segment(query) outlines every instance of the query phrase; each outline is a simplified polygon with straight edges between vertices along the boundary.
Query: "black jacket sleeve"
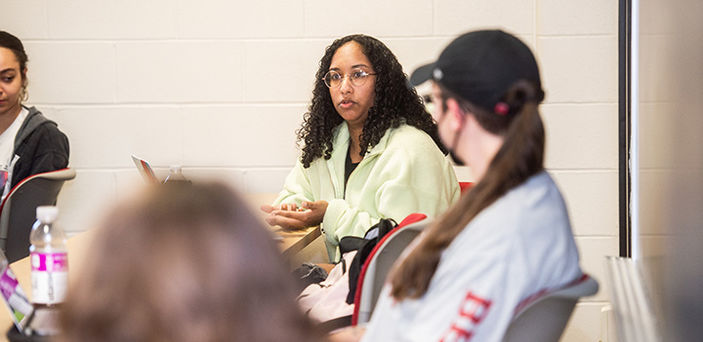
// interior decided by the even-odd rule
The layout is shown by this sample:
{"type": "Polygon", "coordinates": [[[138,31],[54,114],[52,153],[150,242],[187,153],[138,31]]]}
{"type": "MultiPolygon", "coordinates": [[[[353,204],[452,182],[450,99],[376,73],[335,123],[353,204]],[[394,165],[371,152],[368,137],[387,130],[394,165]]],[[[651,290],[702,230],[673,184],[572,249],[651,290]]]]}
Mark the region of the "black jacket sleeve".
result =
{"type": "Polygon", "coordinates": [[[34,174],[62,169],[68,167],[69,155],[69,144],[68,139],[65,134],[61,132],[53,122],[47,122],[37,127],[16,149],[14,153],[20,157],[13,170],[12,181],[12,188],[22,180],[34,174]]]}

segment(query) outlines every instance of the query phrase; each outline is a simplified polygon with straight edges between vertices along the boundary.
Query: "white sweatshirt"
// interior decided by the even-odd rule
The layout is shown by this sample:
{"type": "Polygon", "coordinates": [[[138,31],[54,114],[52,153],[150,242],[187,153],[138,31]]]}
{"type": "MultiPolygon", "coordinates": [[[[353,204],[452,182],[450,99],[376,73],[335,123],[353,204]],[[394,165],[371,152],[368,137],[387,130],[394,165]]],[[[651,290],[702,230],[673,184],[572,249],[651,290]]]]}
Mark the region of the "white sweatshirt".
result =
{"type": "Polygon", "coordinates": [[[541,172],[509,192],[483,211],[461,232],[444,252],[426,293],[420,299],[397,302],[389,295],[389,285],[380,297],[364,337],[364,341],[500,341],[519,304],[530,296],[545,290],[557,289],[580,277],[579,258],[564,201],[556,185],[547,172],[541,172]]]}

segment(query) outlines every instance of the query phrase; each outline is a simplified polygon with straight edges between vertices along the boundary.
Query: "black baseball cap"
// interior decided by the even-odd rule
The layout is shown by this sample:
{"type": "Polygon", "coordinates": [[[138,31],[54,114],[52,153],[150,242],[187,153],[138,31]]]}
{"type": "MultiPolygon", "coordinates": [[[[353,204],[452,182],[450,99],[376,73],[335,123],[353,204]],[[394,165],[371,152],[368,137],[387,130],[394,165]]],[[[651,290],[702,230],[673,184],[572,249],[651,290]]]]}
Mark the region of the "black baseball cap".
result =
{"type": "Polygon", "coordinates": [[[537,63],[529,47],[516,37],[501,30],[481,30],[463,34],[451,42],[442,52],[436,62],[425,65],[415,70],[411,75],[410,82],[415,86],[431,79],[439,83],[448,90],[473,104],[494,113],[496,106],[511,86],[517,82],[523,80],[533,83],[540,92],[539,101],[542,101],[541,82],[537,63]]]}

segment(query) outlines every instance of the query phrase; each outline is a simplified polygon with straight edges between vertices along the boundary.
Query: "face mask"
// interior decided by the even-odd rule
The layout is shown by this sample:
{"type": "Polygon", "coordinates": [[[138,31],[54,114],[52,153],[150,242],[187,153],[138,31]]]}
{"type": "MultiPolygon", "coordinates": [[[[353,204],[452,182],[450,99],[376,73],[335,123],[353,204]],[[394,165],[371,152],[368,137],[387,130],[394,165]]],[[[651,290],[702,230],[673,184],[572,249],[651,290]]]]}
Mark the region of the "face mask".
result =
{"type": "MultiPolygon", "coordinates": [[[[455,137],[451,147],[446,146],[442,141],[440,137],[439,144],[441,144],[444,150],[448,151],[455,165],[462,166],[466,165],[465,161],[458,156],[454,151],[456,150],[456,146],[458,143],[458,139],[459,135],[458,133],[455,137]]],[[[443,103],[439,105],[442,105],[443,113],[437,124],[439,127],[439,125],[446,115],[446,105],[447,104],[443,103]]],[[[462,124],[463,127],[463,121],[462,124]]]]}

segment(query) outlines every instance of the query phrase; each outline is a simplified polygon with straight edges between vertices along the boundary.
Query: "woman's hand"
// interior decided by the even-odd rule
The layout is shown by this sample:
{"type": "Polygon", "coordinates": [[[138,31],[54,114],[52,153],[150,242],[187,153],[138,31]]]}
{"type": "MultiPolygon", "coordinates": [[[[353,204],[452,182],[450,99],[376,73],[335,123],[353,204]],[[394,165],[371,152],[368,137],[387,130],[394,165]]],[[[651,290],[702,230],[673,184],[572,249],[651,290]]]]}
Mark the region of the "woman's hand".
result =
{"type": "Polygon", "coordinates": [[[313,202],[303,202],[301,208],[294,204],[284,204],[278,207],[267,205],[261,206],[261,210],[269,214],[264,220],[271,226],[278,225],[285,229],[300,229],[318,225],[321,223],[327,208],[328,203],[325,201],[317,201],[313,202]]]}
{"type": "Polygon", "coordinates": [[[267,212],[265,213],[270,213],[275,210],[290,210],[294,211],[298,210],[297,204],[293,203],[288,203],[290,204],[282,204],[279,206],[263,205],[260,207],[262,211],[267,212]]]}

